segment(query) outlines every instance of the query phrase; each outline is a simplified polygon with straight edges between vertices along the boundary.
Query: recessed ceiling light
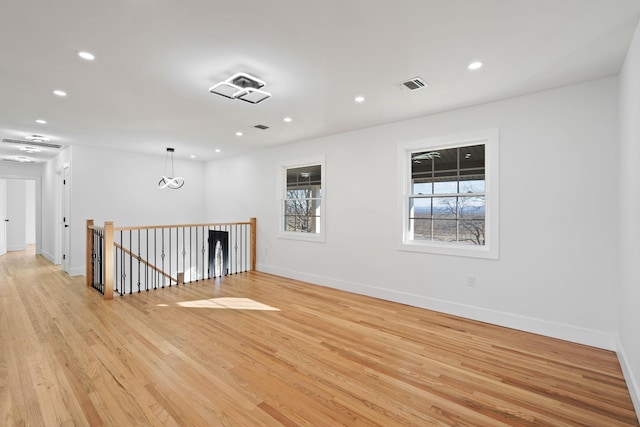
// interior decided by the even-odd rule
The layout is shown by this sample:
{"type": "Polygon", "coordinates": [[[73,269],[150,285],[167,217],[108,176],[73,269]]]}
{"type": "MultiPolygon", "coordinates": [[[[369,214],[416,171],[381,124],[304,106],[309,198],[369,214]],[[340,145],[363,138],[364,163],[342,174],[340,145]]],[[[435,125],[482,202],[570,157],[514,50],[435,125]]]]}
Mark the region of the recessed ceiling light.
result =
{"type": "Polygon", "coordinates": [[[480,69],[483,65],[483,63],[478,61],[477,62],[473,62],[469,64],[467,68],[470,70],[475,70],[480,69]]]}
{"type": "Polygon", "coordinates": [[[38,119],[34,121],[36,121],[36,123],[41,124],[47,124],[47,121],[42,119],[38,119]]]}
{"type": "Polygon", "coordinates": [[[66,92],[65,92],[61,90],[54,90],[53,93],[58,96],[60,97],[64,97],[67,96],[66,92]]]}
{"type": "Polygon", "coordinates": [[[243,133],[239,131],[237,133],[236,131],[236,136],[240,137],[243,136],[243,133]]]}
{"type": "Polygon", "coordinates": [[[287,123],[288,123],[292,122],[292,118],[290,117],[286,117],[282,120],[287,123]]]}
{"type": "Polygon", "coordinates": [[[192,154],[191,156],[190,154],[190,158],[192,159],[195,159],[196,157],[196,156],[192,154]]]}
{"type": "Polygon", "coordinates": [[[221,150],[219,149],[215,149],[216,154],[217,153],[221,152],[221,150]]]}
{"type": "Polygon", "coordinates": [[[39,153],[43,150],[33,147],[28,146],[26,147],[21,147],[20,150],[29,153],[39,153]]]}
{"type": "Polygon", "coordinates": [[[14,161],[22,163],[34,163],[34,161],[26,157],[22,156],[15,156],[11,158],[14,161]]]}
{"type": "Polygon", "coordinates": [[[40,135],[34,135],[36,134],[32,135],[25,136],[25,139],[30,141],[41,142],[49,141],[51,139],[40,135]]]}
{"type": "Polygon", "coordinates": [[[78,52],[78,56],[83,59],[89,61],[93,61],[95,58],[95,56],[89,52],[81,51],[82,52],[78,52]]]}
{"type": "Polygon", "coordinates": [[[357,103],[361,103],[365,101],[365,100],[364,96],[356,96],[354,99],[355,102],[357,103]]]}

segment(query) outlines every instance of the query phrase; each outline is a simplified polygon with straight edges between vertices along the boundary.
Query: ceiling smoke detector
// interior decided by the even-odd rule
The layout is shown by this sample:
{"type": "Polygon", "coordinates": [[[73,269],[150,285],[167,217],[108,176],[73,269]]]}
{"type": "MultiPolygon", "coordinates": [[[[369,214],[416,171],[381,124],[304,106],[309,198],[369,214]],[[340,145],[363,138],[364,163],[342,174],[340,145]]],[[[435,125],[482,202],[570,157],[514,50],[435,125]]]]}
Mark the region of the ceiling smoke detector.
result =
{"type": "Polygon", "coordinates": [[[415,77],[402,82],[396,84],[403,90],[408,90],[413,91],[427,87],[428,87],[428,83],[427,83],[420,77],[415,77]]]}
{"type": "Polygon", "coordinates": [[[271,97],[271,94],[260,89],[266,85],[266,83],[254,76],[244,73],[237,73],[231,77],[209,88],[209,92],[223,96],[230,99],[239,99],[254,104],[261,102],[271,97]]]}

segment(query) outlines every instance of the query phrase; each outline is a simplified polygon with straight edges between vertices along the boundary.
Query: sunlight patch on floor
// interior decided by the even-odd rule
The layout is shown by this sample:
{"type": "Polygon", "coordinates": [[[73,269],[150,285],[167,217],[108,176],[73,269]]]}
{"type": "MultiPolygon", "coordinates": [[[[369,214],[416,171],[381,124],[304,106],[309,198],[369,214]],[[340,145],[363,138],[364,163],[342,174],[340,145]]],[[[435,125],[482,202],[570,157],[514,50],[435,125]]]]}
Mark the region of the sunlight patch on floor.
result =
{"type": "Polygon", "coordinates": [[[274,311],[280,311],[279,309],[263,304],[248,298],[221,297],[219,298],[214,298],[201,300],[178,302],[177,304],[182,307],[191,308],[205,308],[222,309],[245,310],[274,311]]]}

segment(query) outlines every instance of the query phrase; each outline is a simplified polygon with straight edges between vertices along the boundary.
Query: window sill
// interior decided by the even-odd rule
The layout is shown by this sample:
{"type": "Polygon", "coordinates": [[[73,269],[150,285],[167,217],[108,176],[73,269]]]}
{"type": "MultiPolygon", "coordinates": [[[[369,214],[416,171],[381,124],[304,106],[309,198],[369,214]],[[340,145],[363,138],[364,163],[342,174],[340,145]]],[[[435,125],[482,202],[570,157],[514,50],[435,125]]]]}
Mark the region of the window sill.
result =
{"type": "Polygon", "coordinates": [[[312,233],[292,232],[284,232],[282,231],[278,233],[277,237],[283,239],[296,240],[323,243],[325,242],[325,238],[324,233],[316,233],[310,234],[312,233]]]}
{"type": "Polygon", "coordinates": [[[465,257],[488,259],[499,259],[498,253],[497,249],[493,249],[489,246],[454,246],[446,243],[442,244],[428,242],[411,241],[407,242],[403,242],[398,245],[398,250],[402,251],[428,253],[441,255],[465,257]]]}

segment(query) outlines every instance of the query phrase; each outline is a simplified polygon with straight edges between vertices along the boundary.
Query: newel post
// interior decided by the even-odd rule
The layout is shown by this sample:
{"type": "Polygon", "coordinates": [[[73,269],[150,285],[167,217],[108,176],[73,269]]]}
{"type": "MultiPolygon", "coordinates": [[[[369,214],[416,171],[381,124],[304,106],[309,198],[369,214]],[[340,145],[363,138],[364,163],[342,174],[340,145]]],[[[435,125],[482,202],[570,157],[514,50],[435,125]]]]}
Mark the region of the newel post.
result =
{"type": "Polygon", "coordinates": [[[114,269],[114,251],[113,228],[113,222],[105,222],[104,231],[104,245],[103,264],[104,272],[103,270],[104,286],[104,299],[113,299],[114,269]]]}
{"type": "Polygon", "coordinates": [[[94,278],[93,269],[93,262],[92,256],[94,249],[93,234],[93,230],[94,220],[89,218],[86,222],[86,267],[85,265],[86,285],[88,286],[92,286],[93,276],[94,278]]]}
{"type": "Polygon", "coordinates": [[[250,271],[256,271],[256,261],[257,247],[256,243],[257,239],[257,221],[255,217],[250,219],[251,250],[250,255],[250,271]]]}

